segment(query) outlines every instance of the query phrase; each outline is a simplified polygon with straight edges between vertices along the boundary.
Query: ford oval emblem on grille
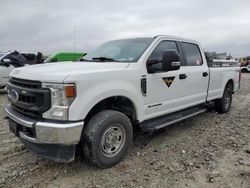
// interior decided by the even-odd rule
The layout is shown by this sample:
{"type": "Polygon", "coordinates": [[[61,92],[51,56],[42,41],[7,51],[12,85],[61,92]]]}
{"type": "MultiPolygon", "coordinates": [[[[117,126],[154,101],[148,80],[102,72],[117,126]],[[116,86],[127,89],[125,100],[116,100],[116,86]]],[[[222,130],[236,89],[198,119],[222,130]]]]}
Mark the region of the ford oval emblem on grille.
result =
{"type": "Polygon", "coordinates": [[[17,91],[13,89],[12,89],[10,90],[9,91],[8,96],[11,102],[16,103],[19,99],[19,95],[17,91]]]}

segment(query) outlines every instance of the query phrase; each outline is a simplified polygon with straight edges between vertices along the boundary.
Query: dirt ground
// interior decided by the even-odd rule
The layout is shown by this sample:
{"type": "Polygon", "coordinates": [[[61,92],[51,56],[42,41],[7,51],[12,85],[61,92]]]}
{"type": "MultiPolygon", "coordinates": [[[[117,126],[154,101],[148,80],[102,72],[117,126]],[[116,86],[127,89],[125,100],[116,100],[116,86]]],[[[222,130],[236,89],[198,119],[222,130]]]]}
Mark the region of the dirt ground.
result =
{"type": "Polygon", "coordinates": [[[243,74],[241,88],[239,92],[234,95],[232,107],[230,112],[226,114],[218,114],[214,112],[209,112],[171,126],[159,132],[152,135],[148,134],[137,133],[134,139],[134,143],[129,152],[122,162],[110,169],[99,169],[92,166],[83,159],[79,157],[73,162],[69,164],[61,164],[45,160],[27,151],[19,140],[9,132],[7,121],[2,119],[4,116],[4,107],[7,103],[5,92],[0,92],[0,187],[80,187],[97,188],[105,187],[109,188],[114,187],[199,187],[211,187],[239,188],[241,187],[250,188],[250,74],[243,74]]]}

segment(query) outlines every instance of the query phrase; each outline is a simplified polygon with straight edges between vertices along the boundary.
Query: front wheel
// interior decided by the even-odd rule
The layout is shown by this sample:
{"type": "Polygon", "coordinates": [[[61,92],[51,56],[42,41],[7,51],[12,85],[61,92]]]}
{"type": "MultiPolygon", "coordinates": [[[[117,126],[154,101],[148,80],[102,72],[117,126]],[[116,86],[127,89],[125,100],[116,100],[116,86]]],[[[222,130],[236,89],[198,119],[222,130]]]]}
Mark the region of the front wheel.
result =
{"type": "Polygon", "coordinates": [[[112,110],[106,110],[96,114],[95,116],[91,118],[83,132],[82,145],[84,156],[93,164],[99,167],[103,168],[107,168],[111,167],[121,161],[127,152],[128,149],[132,142],[133,131],[131,123],[128,117],[120,112],[112,110]]]}
{"type": "Polygon", "coordinates": [[[226,113],[230,110],[232,101],[232,95],[233,89],[231,85],[232,84],[228,84],[225,89],[223,95],[223,97],[222,98],[215,101],[215,107],[217,112],[222,113],[226,113]]]}

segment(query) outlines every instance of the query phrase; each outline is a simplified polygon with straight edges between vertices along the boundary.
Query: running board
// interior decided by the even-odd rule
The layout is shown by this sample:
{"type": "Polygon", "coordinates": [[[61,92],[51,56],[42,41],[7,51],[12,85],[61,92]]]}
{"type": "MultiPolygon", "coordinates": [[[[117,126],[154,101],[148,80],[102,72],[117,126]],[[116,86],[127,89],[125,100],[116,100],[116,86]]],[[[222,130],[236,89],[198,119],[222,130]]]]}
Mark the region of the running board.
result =
{"type": "Polygon", "coordinates": [[[160,129],[170,125],[176,123],[194,116],[205,112],[207,111],[207,108],[205,107],[197,106],[199,107],[194,107],[190,108],[180,111],[163,116],[152,119],[141,123],[140,126],[143,131],[152,132],[160,129]]]}

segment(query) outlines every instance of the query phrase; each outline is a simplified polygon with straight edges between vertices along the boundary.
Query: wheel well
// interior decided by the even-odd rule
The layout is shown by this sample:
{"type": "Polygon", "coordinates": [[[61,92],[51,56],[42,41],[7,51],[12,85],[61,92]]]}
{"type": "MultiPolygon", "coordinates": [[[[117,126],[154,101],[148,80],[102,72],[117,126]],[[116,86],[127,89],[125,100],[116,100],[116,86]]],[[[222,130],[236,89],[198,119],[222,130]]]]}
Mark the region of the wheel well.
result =
{"type": "Polygon", "coordinates": [[[232,79],[231,79],[227,82],[226,87],[228,87],[230,85],[233,91],[234,94],[234,83],[232,79]]]}
{"type": "Polygon", "coordinates": [[[115,97],[110,97],[103,100],[98,103],[90,110],[85,119],[85,122],[88,122],[95,114],[104,110],[115,110],[119,111],[128,116],[131,121],[132,125],[133,124],[137,123],[136,112],[134,105],[131,100],[126,97],[120,96],[113,96],[115,97]]]}

